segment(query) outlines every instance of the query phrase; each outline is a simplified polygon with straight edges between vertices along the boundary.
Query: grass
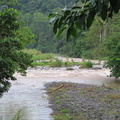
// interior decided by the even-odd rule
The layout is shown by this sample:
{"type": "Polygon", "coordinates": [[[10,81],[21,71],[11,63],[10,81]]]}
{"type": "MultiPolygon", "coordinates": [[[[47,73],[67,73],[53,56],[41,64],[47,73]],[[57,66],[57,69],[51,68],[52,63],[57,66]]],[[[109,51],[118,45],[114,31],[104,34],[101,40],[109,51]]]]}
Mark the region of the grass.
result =
{"type": "Polygon", "coordinates": [[[70,120],[71,118],[71,116],[64,114],[60,115],[62,114],[57,114],[59,115],[55,115],[54,118],[56,120],[70,120]]]}
{"type": "Polygon", "coordinates": [[[32,59],[33,61],[32,65],[33,67],[40,66],[45,66],[50,65],[50,62],[46,60],[54,60],[55,58],[55,56],[51,53],[44,53],[46,54],[40,53],[42,52],[35,49],[25,49],[22,51],[31,55],[32,55],[32,59]]]}
{"type": "Polygon", "coordinates": [[[33,57],[33,59],[32,57],[33,61],[39,60],[43,60],[54,59],[55,58],[53,54],[51,53],[44,53],[46,54],[40,53],[42,52],[35,49],[24,49],[23,52],[27,53],[32,55],[33,57]]]}
{"type": "Polygon", "coordinates": [[[13,119],[11,120],[20,120],[24,117],[23,116],[22,110],[19,110],[15,115],[13,119]]]}
{"type": "Polygon", "coordinates": [[[83,91],[78,92],[81,94],[85,94],[85,92],[83,91]]]}
{"type": "Polygon", "coordinates": [[[70,114],[63,113],[62,115],[60,114],[56,114],[54,117],[55,120],[88,120],[88,118],[86,117],[77,116],[75,117],[68,115],[70,114]]]}
{"type": "Polygon", "coordinates": [[[60,104],[60,101],[56,101],[55,104],[60,104]]]}
{"type": "MultiPolygon", "coordinates": [[[[23,120],[23,118],[24,114],[22,110],[21,109],[19,110],[18,111],[11,120],[23,120]]],[[[1,116],[0,120],[3,120],[1,116]]]]}
{"type": "Polygon", "coordinates": [[[54,55],[51,53],[44,53],[46,54],[37,55],[33,55],[33,60],[43,60],[54,59],[54,55]]]}
{"type": "Polygon", "coordinates": [[[40,66],[47,66],[48,64],[48,62],[47,61],[37,62],[35,60],[32,64],[33,67],[40,66]]]}

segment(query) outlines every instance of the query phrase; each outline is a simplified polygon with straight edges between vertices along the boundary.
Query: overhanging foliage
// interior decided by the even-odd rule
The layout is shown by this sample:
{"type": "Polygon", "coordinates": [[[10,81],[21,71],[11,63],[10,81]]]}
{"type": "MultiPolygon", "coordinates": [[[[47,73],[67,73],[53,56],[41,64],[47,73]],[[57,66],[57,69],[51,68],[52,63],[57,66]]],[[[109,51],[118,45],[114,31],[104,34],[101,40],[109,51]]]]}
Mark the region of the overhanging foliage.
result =
{"type": "Polygon", "coordinates": [[[109,17],[112,18],[113,14],[114,13],[118,13],[120,8],[120,2],[119,0],[113,1],[115,0],[81,0],[77,0],[75,5],[70,9],[69,10],[66,6],[62,11],[62,13],[50,13],[49,16],[50,22],[54,22],[53,32],[59,37],[66,28],[67,30],[67,36],[66,34],[67,41],[70,37],[71,36],[76,37],[77,35],[77,28],[84,30],[89,28],[93,22],[95,15],[96,15],[104,21],[109,17]]]}
{"type": "Polygon", "coordinates": [[[22,52],[21,50],[26,47],[26,43],[28,43],[28,41],[34,38],[34,34],[33,36],[29,31],[23,35],[21,35],[22,33],[19,29],[22,27],[18,21],[18,19],[19,11],[16,10],[12,8],[5,8],[5,9],[0,11],[0,95],[2,95],[2,93],[8,91],[11,85],[10,80],[15,80],[17,79],[13,76],[15,72],[18,72],[25,76],[26,72],[25,70],[32,64],[31,56],[27,54],[22,52]],[[17,35],[16,33],[17,31],[17,35]],[[28,33],[28,37],[27,35],[28,33]],[[29,37],[29,40],[28,39],[29,37]]]}

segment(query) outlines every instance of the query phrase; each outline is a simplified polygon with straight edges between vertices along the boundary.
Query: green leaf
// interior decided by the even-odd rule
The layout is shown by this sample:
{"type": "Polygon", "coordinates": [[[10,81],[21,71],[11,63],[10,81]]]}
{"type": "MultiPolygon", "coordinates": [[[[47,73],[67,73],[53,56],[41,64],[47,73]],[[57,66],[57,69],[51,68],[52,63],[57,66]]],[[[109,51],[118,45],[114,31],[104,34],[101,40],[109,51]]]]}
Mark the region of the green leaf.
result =
{"type": "Polygon", "coordinates": [[[73,25],[71,28],[71,34],[73,37],[77,37],[77,32],[75,28],[74,27],[73,25]]]}
{"type": "Polygon", "coordinates": [[[81,24],[81,28],[84,30],[85,30],[85,14],[84,12],[81,16],[80,14],[79,20],[81,24]]]}
{"type": "Polygon", "coordinates": [[[55,21],[56,17],[52,17],[51,19],[50,17],[49,23],[53,23],[55,21]]]}
{"type": "Polygon", "coordinates": [[[68,42],[69,39],[71,35],[71,27],[69,27],[67,31],[66,41],[68,42]]]}
{"type": "Polygon", "coordinates": [[[54,13],[50,13],[48,17],[49,20],[57,15],[54,13]]]}
{"type": "Polygon", "coordinates": [[[65,17],[66,16],[72,11],[70,10],[66,10],[64,13],[65,17]]]}
{"type": "Polygon", "coordinates": [[[82,5],[77,5],[79,6],[74,6],[72,9],[72,10],[77,9],[81,9],[82,7],[82,5]]]}
{"type": "Polygon", "coordinates": [[[59,38],[60,36],[67,27],[63,27],[60,31],[59,29],[59,32],[58,32],[56,37],[59,38]]]}
{"type": "Polygon", "coordinates": [[[62,16],[59,20],[58,25],[59,29],[63,24],[63,22],[66,18],[66,16],[62,16]]]}
{"type": "Polygon", "coordinates": [[[116,3],[114,8],[114,12],[117,14],[119,12],[120,8],[120,0],[116,0],[116,3]]]}
{"type": "Polygon", "coordinates": [[[81,21],[76,21],[75,24],[77,28],[81,29],[80,22],[81,21]]]}
{"type": "Polygon", "coordinates": [[[95,11],[90,11],[90,12],[87,19],[87,27],[88,29],[91,25],[94,19],[95,13],[95,11]]]}
{"type": "Polygon", "coordinates": [[[109,6],[105,5],[102,7],[102,11],[100,15],[103,20],[105,21],[107,17],[107,7],[109,6]]]}
{"type": "Polygon", "coordinates": [[[100,0],[98,0],[96,7],[96,11],[99,16],[102,10],[102,4],[100,0]]]}
{"type": "Polygon", "coordinates": [[[56,35],[57,32],[58,24],[59,18],[55,21],[53,29],[53,31],[56,35]]]}
{"type": "Polygon", "coordinates": [[[85,6],[88,6],[90,3],[90,1],[86,1],[85,6]]]}

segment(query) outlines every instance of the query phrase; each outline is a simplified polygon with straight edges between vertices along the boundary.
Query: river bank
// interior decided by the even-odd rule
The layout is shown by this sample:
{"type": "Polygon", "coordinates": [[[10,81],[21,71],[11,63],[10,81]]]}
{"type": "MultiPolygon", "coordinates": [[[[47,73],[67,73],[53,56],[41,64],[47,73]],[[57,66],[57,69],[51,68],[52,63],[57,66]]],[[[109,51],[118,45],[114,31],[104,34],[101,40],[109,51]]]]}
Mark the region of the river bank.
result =
{"type": "Polygon", "coordinates": [[[59,82],[60,83],[52,82],[54,83],[49,83],[45,85],[48,92],[50,104],[51,104],[50,108],[52,108],[53,112],[52,114],[54,118],[54,120],[120,120],[120,103],[120,85],[119,87],[101,86],[86,85],[84,84],[71,83],[59,82]],[[60,89],[55,89],[55,88],[59,88],[60,89]]]}

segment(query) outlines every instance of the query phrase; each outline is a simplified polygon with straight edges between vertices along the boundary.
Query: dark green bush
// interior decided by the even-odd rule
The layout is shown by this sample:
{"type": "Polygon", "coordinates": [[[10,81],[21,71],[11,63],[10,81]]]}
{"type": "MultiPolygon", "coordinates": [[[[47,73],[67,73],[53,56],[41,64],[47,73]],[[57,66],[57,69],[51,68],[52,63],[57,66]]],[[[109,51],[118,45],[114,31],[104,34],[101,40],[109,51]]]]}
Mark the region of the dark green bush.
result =
{"type": "Polygon", "coordinates": [[[92,68],[93,64],[91,61],[85,61],[81,63],[81,68],[92,68]]]}

